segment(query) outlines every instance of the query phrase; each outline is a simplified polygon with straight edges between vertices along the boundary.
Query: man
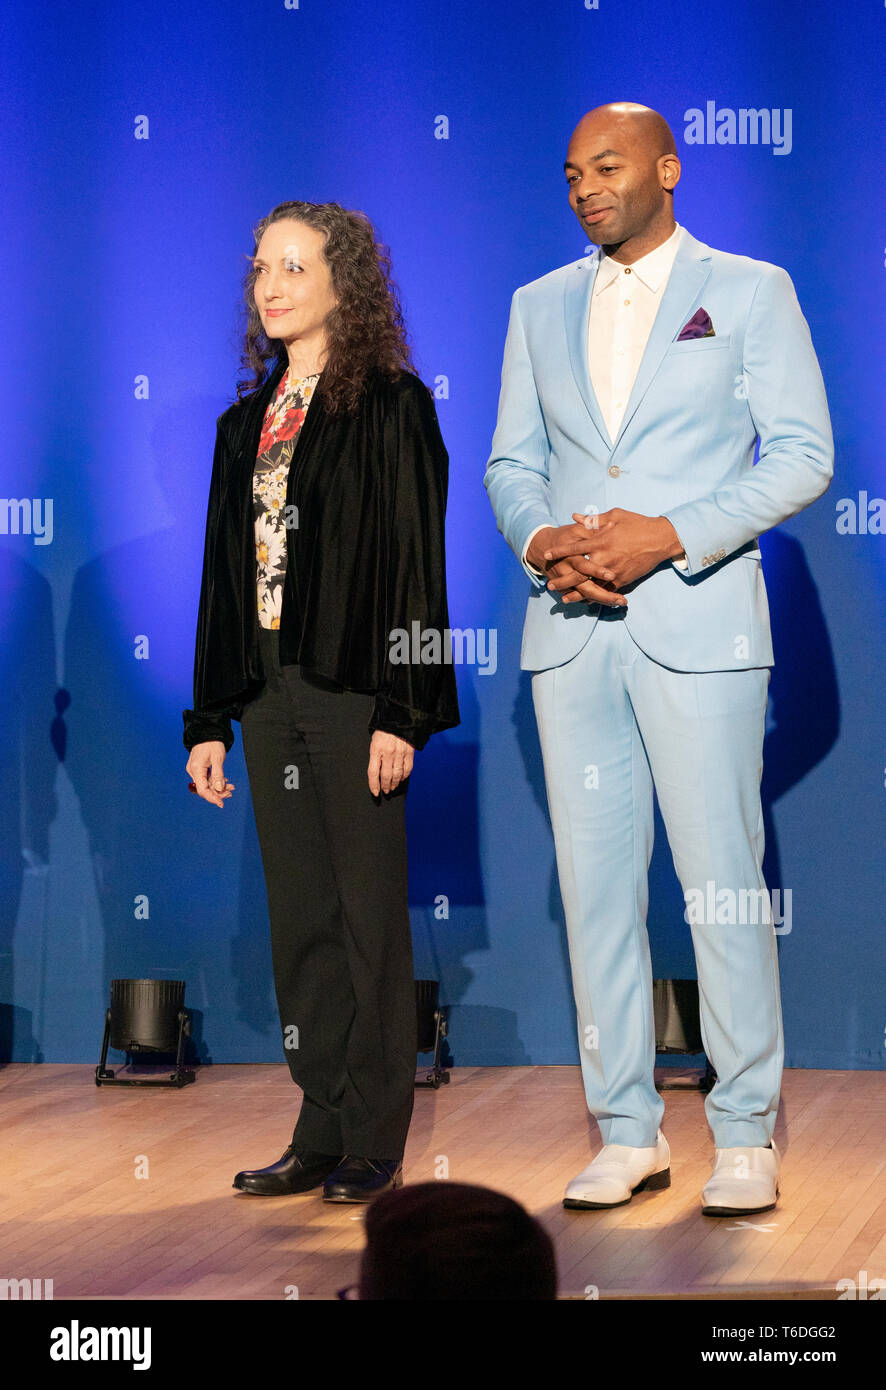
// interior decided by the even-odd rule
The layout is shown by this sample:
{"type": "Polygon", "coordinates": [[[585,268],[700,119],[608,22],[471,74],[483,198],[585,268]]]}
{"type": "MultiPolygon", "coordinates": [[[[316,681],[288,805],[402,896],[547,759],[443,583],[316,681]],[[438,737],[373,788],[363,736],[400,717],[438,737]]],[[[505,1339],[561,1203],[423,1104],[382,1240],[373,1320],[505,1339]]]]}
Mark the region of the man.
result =
{"type": "Polygon", "coordinates": [[[674,222],[672,194],[681,174],[673,134],[660,114],[633,103],[614,103],[589,112],[572,135],[564,165],[571,208],[598,251],[518,289],[512,298],[497,425],[484,481],[501,531],[533,582],[524,625],[521,667],[530,671],[568,935],[585,1091],[603,1138],[603,1150],[566,1189],[565,1206],[587,1210],[621,1205],[642,1189],[670,1185],[670,1152],[660,1126],[665,1106],[654,1085],[655,1038],[646,916],[655,788],[691,926],[698,975],[702,1038],[719,1079],[704,1103],[716,1150],[713,1171],[701,1197],[704,1214],[722,1216],[770,1210],[777,1202],[780,1155],[773,1141],[784,1053],[775,935],[761,866],[764,846],[760,794],[765,713],[773,654],[758,536],[819,498],[833,475],[833,440],[821,373],[790,277],[776,265],[712,249],[674,222]]]}

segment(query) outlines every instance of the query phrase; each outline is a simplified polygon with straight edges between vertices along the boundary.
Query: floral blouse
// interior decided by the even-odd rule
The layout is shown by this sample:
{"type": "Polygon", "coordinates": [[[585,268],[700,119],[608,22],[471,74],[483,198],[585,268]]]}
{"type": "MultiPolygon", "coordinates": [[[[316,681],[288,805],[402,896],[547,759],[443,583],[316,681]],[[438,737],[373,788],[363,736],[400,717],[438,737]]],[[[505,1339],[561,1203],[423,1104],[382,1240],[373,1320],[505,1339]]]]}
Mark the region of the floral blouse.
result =
{"type": "Polygon", "coordinates": [[[253,506],[257,569],[256,586],[259,621],[264,628],[279,629],[287,558],[286,494],[290,461],[320,373],[292,379],[288,370],[282,377],[275,396],[265,413],[253,477],[253,506]]]}

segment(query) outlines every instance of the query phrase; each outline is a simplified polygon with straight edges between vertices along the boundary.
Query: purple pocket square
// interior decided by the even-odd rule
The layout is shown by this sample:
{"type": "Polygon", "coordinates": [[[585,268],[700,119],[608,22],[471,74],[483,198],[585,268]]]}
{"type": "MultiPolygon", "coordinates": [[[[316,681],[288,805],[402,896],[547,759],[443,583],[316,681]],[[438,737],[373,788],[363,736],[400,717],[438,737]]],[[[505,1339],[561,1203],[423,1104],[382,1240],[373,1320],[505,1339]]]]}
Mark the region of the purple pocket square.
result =
{"type": "Polygon", "coordinates": [[[682,329],[676,342],[716,335],[709,315],[703,308],[699,308],[682,329]]]}

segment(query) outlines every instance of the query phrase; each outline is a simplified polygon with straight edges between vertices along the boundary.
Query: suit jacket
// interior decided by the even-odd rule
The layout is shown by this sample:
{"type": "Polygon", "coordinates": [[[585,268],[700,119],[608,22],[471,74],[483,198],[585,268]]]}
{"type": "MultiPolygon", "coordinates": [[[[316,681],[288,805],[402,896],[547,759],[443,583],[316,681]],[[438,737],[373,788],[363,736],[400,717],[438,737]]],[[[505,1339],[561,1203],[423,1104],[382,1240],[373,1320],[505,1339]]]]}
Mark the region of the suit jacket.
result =
{"type": "MultiPolygon", "coordinates": [[[[297,509],[297,527],[287,533],[287,567],[282,600],[279,646],[281,664],[298,663],[351,689],[377,694],[370,726],[399,735],[420,749],[434,732],[460,723],[453,665],[390,661],[393,629],[449,629],[443,537],[449,465],[431,394],[418,377],[405,371],[396,382],[376,373],[367,382],[356,417],[333,415],[325,408],[322,373],[292,452],[285,503],[297,509]]],[[[184,711],[184,746],[211,739],[234,742],[230,724],[265,684],[259,650],[252,478],[264,412],[287,366],[284,356],[260,387],[219,416],[208,504],[194,666],[194,709],[184,711]]]]}
{"type": "MultiPolygon", "coordinates": [[[[676,670],[701,671],[773,665],[768,603],[757,536],[807,506],[827,489],[833,473],[833,440],[824,386],[809,332],[788,273],[773,264],[713,249],[690,235],[685,228],[615,441],[610,438],[590,379],[587,352],[588,317],[599,252],[551,272],[514,292],[505,348],[498,419],[484,481],[501,531],[518,557],[535,527],[573,524],[572,512],[593,513],[617,507],[644,514],[669,516],[689,559],[686,571],[667,561],[625,589],[629,604],[624,620],[634,640],[651,658],[676,670]],[[711,316],[716,336],[677,341],[681,329],[700,306],[711,316]]],[[[524,564],[534,588],[527,602],[520,667],[543,670],[569,661],[591,637],[601,606],[563,602],[524,564]]]]}

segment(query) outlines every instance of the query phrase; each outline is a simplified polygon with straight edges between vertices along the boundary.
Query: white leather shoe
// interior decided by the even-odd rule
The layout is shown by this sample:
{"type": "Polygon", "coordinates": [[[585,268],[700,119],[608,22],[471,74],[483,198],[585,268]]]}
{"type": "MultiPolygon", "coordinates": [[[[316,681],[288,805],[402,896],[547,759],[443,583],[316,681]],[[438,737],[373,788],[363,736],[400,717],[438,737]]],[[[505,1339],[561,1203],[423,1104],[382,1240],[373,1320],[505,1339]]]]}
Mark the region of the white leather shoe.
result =
{"type": "Polygon", "coordinates": [[[567,1185],[563,1207],[570,1209],[601,1209],[621,1205],[630,1201],[634,1193],[639,1191],[666,1188],[670,1186],[670,1149],[662,1132],[659,1128],[655,1147],[634,1147],[622,1145],[605,1145],[585,1170],[567,1185]]]}
{"type": "Polygon", "coordinates": [[[771,1147],[736,1147],[715,1149],[715,1160],[712,1175],[702,1192],[703,1214],[713,1216],[738,1216],[767,1211],[774,1208],[779,1194],[778,1179],[781,1155],[773,1140],[771,1147]]]}

